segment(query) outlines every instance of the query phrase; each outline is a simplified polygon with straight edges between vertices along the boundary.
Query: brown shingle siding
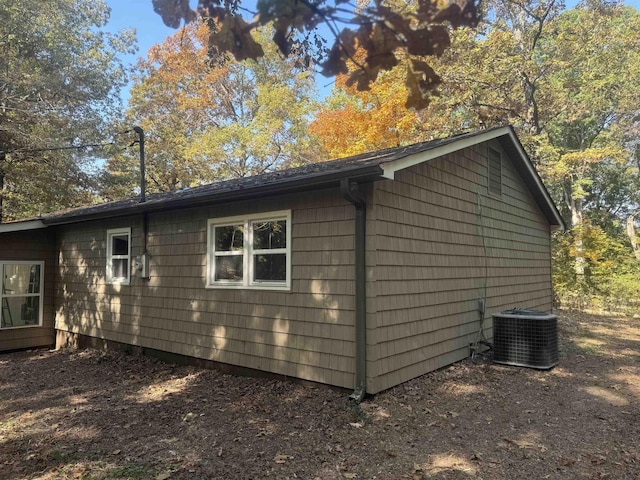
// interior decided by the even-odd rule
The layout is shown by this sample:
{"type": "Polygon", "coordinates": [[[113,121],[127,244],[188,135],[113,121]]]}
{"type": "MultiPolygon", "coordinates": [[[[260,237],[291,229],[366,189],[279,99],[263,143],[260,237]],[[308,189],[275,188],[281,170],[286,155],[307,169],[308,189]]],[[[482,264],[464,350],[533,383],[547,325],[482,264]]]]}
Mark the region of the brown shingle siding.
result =
{"type": "MultiPolygon", "coordinates": [[[[473,147],[396,173],[395,180],[375,183],[373,207],[378,236],[368,255],[375,258],[375,287],[369,292],[370,302],[375,305],[375,330],[371,332],[369,372],[372,393],[467,356],[470,344],[477,336],[479,325],[478,300],[483,297],[486,282],[487,315],[516,305],[549,310],[551,286],[549,224],[502,151],[502,196],[489,196],[487,188],[487,162],[482,148],[473,147]]],[[[489,319],[485,326],[490,335],[492,325],[489,319]]]]}
{"type": "MultiPolygon", "coordinates": [[[[172,212],[149,214],[148,248],[151,258],[151,280],[145,281],[133,276],[129,286],[106,285],[104,279],[106,227],[103,221],[60,227],[59,247],[64,260],[59,269],[57,296],[74,307],[57,310],[57,325],[60,329],[171,352],[330,383],[340,380],[339,386],[352,387],[354,364],[353,208],[333,190],[294,197],[272,198],[263,202],[246,202],[172,212]],[[206,288],[207,219],[213,218],[282,210],[291,207],[293,240],[292,247],[292,291],[241,290],[206,288]]],[[[107,228],[132,226],[132,256],[141,254],[141,224],[139,218],[124,218],[107,228]]]]}
{"type": "Polygon", "coordinates": [[[43,306],[43,313],[42,326],[31,326],[22,328],[4,329],[0,330],[0,351],[47,346],[53,345],[55,341],[54,324],[54,281],[56,268],[55,237],[54,232],[47,230],[33,230],[0,234],[0,261],[44,261],[43,306]]]}

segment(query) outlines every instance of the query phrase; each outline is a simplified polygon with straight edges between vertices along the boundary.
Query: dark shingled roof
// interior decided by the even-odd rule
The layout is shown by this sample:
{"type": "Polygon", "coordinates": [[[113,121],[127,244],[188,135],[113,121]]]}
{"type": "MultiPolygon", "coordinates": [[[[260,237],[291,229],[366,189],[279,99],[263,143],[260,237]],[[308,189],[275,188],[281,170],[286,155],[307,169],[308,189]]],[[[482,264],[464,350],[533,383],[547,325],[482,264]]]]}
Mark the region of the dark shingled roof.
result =
{"type": "Polygon", "coordinates": [[[153,211],[199,205],[219,201],[239,200],[273,194],[278,194],[314,188],[322,188],[338,184],[341,179],[346,178],[363,181],[370,181],[382,178],[382,170],[381,165],[448,144],[489,131],[484,130],[416,144],[404,147],[391,148],[331,161],[310,164],[295,168],[271,172],[260,175],[216,182],[209,184],[167,193],[148,194],[145,202],[140,204],[139,197],[131,198],[44,215],[40,218],[44,224],[51,225],[76,222],[86,220],[126,215],[148,211],[153,211]]]}
{"type": "Polygon", "coordinates": [[[564,228],[564,222],[545,186],[527,156],[512,127],[507,126],[462,134],[442,139],[368,153],[332,161],[317,163],[255,176],[217,182],[174,192],[150,194],[143,203],[136,197],[49,214],[33,219],[0,225],[0,233],[40,228],[47,226],[124,216],[140,213],[192,207],[242,200],[263,198],[267,196],[284,194],[338,186],[342,180],[348,179],[355,182],[368,182],[393,177],[394,172],[426,160],[482,142],[494,139],[499,141],[536,202],[552,227],[564,228]],[[430,154],[418,155],[441,147],[445,148],[430,154]]]}

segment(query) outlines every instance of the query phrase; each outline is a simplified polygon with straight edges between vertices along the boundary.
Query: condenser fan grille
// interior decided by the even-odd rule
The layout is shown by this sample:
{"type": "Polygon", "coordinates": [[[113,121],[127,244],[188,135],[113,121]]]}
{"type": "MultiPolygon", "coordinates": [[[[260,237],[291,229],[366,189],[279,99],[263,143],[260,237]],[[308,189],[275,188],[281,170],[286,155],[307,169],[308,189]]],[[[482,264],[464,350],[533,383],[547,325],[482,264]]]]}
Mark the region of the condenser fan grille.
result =
{"type": "Polygon", "coordinates": [[[550,369],[558,363],[558,339],[557,316],[533,310],[523,310],[513,309],[493,315],[494,351],[494,362],[504,364],[543,369],[550,369]]]}

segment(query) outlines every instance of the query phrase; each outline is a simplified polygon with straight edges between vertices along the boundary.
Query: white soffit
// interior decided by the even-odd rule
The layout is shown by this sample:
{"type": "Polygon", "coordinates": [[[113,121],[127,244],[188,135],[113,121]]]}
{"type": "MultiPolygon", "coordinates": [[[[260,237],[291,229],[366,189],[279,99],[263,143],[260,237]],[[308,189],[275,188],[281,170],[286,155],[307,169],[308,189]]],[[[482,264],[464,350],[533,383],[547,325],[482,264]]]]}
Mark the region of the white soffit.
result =
{"type": "Polygon", "coordinates": [[[46,225],[40,220],[31,220],[33,221],[13,222],[15,223],[0,224],[0,233],[6,233],[31,230],[46,228],[46,225]]]}
{"type": "Polygon", "coordinates": [[[554,203],[543,184],[537,172],[533,166],[512,128],[506,126],[468,137],[422,152],[407,156],[407,157],[392,161],[381,165],[383,172],[382,177],[393,180],[396,172],[433,159],[506,135],[510,138],[512,144],[517,151],[523,164],[529,172],[531,178],[535,183],[535,187],[542,195],[545,201],[552,211],[557,223],[557,227],[552,230],[562,230],[564,223],[554,203]]]}
{"type": "Polygon", "coordinates": [[[383,177],[393,180],[395,172],[425,162],[475,145],[507,134],[512,134],[512,131],[508,126],[482,133],[465,138],[422,152],[415,154],[381,165],[383,172],[383,177]]]}

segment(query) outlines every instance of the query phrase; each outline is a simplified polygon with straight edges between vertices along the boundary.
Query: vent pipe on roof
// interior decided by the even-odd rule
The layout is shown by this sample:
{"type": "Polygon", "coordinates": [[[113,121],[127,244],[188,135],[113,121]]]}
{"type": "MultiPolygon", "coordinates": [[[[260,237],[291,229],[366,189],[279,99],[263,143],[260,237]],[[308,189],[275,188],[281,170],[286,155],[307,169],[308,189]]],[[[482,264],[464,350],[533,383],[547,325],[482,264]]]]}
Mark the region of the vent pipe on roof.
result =
{"type": "Polygon", "coordinates": [[[367,388],[366,365],[366,323],[367,319],[366,308],[366,200],[360,191],[358,183],[342,178],[340,185],[341,193],[345,199],[355,206],[355,243],[354,247],[355,255],[355,320],[356,366],[354,391],[349,398],[359,404],[365,397],[367,388]]]}
{"type": "Polygon", "coordinates": [[[140,166],[140,203],[144,203],[146,200],[146,189],[145,170],[144,133],[143,128],[136,126],[132,128],[139,137],[137,143],[139,144],[140,166]]]}

